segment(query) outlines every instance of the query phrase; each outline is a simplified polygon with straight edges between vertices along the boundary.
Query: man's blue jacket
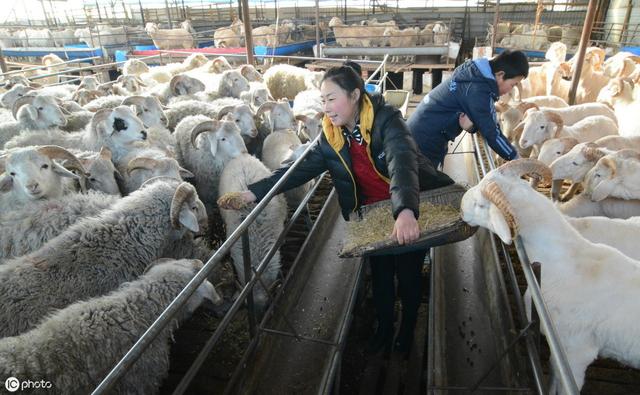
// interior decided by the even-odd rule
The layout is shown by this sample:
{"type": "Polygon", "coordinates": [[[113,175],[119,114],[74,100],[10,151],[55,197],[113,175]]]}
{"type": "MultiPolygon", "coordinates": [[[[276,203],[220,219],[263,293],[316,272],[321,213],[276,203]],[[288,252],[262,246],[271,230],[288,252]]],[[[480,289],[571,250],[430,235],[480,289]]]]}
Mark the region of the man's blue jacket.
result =
{"type": "Polygon", "coordinates": [[[502,133],[498,121],[494,104],[499,98],[499,92],[497,83],[487,59],[484,58],[466,62],[455,69],[450,79],[444,81],[424,97],[408,121],[408,125],[419,148],[433,163],[437,165],[443,162],[447,149],[448,141],[452,141],[462,132],[458,118],[461,113],[465,113],[474,124],[474,131],[479,131],[488,142],[491,148],[503,158],[510,160],[517,156],[517,151],[502,133]]]}

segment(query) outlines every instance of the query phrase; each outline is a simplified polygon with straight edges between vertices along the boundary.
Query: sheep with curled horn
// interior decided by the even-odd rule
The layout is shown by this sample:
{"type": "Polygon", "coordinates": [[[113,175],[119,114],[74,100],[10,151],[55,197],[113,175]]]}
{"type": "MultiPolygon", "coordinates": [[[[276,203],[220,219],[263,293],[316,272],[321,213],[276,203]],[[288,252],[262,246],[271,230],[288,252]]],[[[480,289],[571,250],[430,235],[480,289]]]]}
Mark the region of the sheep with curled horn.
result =
{"type": "MultiPolygon", "coordinates": [[[[506,243],[511,243],[514,233],[520,237],[531,261],[540,262],[542,267],[541,290],[573,375],[579,390],[583,386],[586,367],[599,356],[612,358],[636,368],[640,368],[640,346],[637,341],[640,330],[628,317],[640,314],[640,307],[636,302],[640,295],[637,285],[640,281],[640,263],[608,245],[590,241],[581,235],[551,201],[530,187],[519,175],[527,172],[529,163],[539,168],[539,176],[550,176],[549,170],[540,162],[518,160],[509,163],[511,171],[500,168],[488,173],[480,183],[467,191],[463,197],[461,207],[462,218],[471,225],[481,226],[495,233],[506,243]]],[[[550,392],[556,393],[557,385],[555,373],[550,392]]]]}
{"type": "Polygon", "coordinates": [[[9,152],[6,156],[0,159],[0,173],[5,172],[0,179],[0,191],[5,192],[0,195],[0,207],[5,210],[24,205],[31,201],[54,198],[59,197],[68,192],[62,178],[71,178],[79,180],[81,186],[86,186],[86,171],[77,157],[65,149],[57,146],[45,146],[41,147],[27,147],[9,152]],[[65,160],[66,168],[57,161],[65,160]],[[74,174],[70,169],[74,169],[79,174],[74,174]]]}
{"type": "Polygon", "coordinates": [[[45,134],[50,130],[61,127],[66,125],[67,121],[65,116],[54,98],[46,96],[27,95],[18,98],[13,105],[12,114],[16,121],[5,123],[0,126],[0,147],[4,147],[5,143],[15,136],[19,135],[23,131],[34,131],[45,134]]]}
{"type": "Polygon", "coordinates": [[[124,282],[134,280],[142,274],[149,262],[168,255],[166,247],[190,232],[197,233],[206,221],[206,213],[194,187],[185,182],[169,178],[158,177],[147,181],[139,190],[121,199],[98,216],[86,218],[76,223],[32,253],[9,261],[0,266],[0,291],[3,296],[3,302],[0,306],[0,318],[4,324],[0,328],[0,337],[14,336],[33,328],[47,315],[77,301],[105,294],[115,289],[124,282]]]}

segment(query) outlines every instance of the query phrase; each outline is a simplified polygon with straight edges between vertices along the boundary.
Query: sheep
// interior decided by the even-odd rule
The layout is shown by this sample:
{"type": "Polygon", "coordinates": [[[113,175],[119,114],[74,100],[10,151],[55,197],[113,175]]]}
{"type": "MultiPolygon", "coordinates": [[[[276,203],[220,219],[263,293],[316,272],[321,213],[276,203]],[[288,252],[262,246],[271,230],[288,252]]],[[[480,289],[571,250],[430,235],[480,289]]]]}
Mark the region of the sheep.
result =
{"type": "Polygon", "coordinates": [[[295,115],[295,119],[301,123],[297,131],[298,135],[302,141],[307,141],[314,140],[316,136],[322,132],[322,119],[324,114],[323,107],[320,95],[320,91],[316,89],[310,89],[299,93],[294,99],[293,106],[293,111],[295,115]]]}
{"type": "MultiPolygon", "coordinates": [[[[26,71],[23,73],[25,77],[29,78],[38,79],[38,83],[42,85],[48,85],[53,84],[59,82],[59,76],[53,76],[41,78],[37,76],[42,76],[53,73],[60,70],[52,66],[58,64],[62,64],[64,61],[59,57],[52,53],[47,55],[43,56],[41,61],[43,66],[47,66],[46,68],[26,71]]],[[[31,66],[26,66],[22,68],[25,70],[31,68],[31,66]]]]}
{"type": "Polygon", "coordinates": [[[121,197],[92,191],[86,194],[74,194],[42,200],[36,200],[24,205],[8,210],[4,210],[0,215],[0,227],[3,231],[0,235],[0,264],[4,260],[21,256],[37,250],[43,245],[83,218],[97,215],[114,204],[121,197]]]}
{"type": "Polygon", "coordinates": [[[127,60],[124,64],[122,68],[122,75],[133,75],[140,76],[141,74],[149,72],[150,70],[149,66],[145,63],[138,59],[132,58],[127,60]]]}
{"type": "Polygon", "coordinates": [[[118,165],[122,159],[132,151],[138,148],[148,148],[149,144],[145,141],[147,137],[147,132],[145,127],[128,106],[119,106],[112,110],[104,109],[97,112],[93,117],[90,125],[84,132],[68,133],[52,130],[46,135],[31,133],[24,133],[15,137],[6,144],[6,149],[24,146],[56,144],[63,147],[97,151],[104,146],[111,151],[114,164],[118,165]]]}
{"type": "Polygon", "coordinates": [[[154,44],[158,49],[162,49],[164,50],[169,49],[182,48],[187,49],[195,47],[194,39],[190,32],[184,28],[170,29],[159,29],[156,23],[148,22],[145,27],[146,31],[152,39],[154,44]]]}
{"type": "Polygon", "coordinates": [[[609,197],[597,202],[592,201],[590,197],[583,193],[575,197],[564,203],[558,203],[558,208],[564,215],[572,217],[604,216],[611,218],[618,218],[625,219],[636,216],[640,216],[640,200],[628,200],[617,198],[609,197]]]}
{"type": "Polygon", "coordinates": [[[633,85],[619,78],[614,78],[602,89],[598,95],[597,100],[599,103],[603,103],[612,107],[618,119],[620,127],[619,134],[624,137],[635,136],[640,136],[640,124],[636,121],[636,117],[640,110],[640,102],[636,101],[633,96],[633,85]]]}
{"type": "Polygon", "coordinates": [[[204,83],[197,79],[186,75],[177,75],[172,77],[169,83],[158,84],[148,91],[149,94],[158,98],[162,104],[166,104],[173,98],[177,96],[188,95],[193,95],[199,92],[203,92],[206,88],[204,83]]]}
{"type": "Polygon", "coordinates": [[[263,78],[261,73],[257,71],[255,67],[254,66],[249,64],[246,64],[239,67],[239,69],[240,73],[250,82],[263,82],[263,78]]]}
{"type": "Polygon", "coordinates": [[[269,68],[264,74],[264,81],[271,93],[272,97],[278,100],[284,98],[294,98],[300,92],[309,89],[318,88],[317,83],[317,79],[322,77],[323,74],[319,72],[312,72],[306,69],[286,64],[279,64],[269,68]],[[313,78],[316,82],[310,84],[309,78],[313,78]]]}
{"type": "Polygon", "coordinates": [[[573,147],[579,143],[579,141],[572,137],[561,137],[559,138],[554,138],[547,140],[542,144],[538,158],[541,162],[548,166],[550,166],[553,161],[558,158],[570,151],[573,147]]]}
{"type": "MultiPolygon", "coordinates": [[[[90,393],[163,311],[178,295],[203,266],[200,260],[161,260],[152,264],[147,272],[137,280],[125,283],[109,294],[73,304],[48,317],[32,330],[18,336],[0,340],[0,371],[4,377],[28,377],[35,380],[46,379],[58,393],[90,393]]],[[[146,394],[157,393],[169,370],[170,339],[178,323],[187,318],[206,298],[220,305],[221,299],[212,284],[205,280],[197,289],[173,320],[158,336],[112,389],[112,393],[133,393],[146,394]]]]}
{"type": "MultiPolygon", "coordinates": [[[[394,48],[409,47],[415,47],[418,42],[418,32],[417,28],[409,28],[402,30],[392,27],[388,27],[383,31],[383,35],[386,39],[386,45],[394,48]]],[[[399,62],[401,57],[397,55],[392,57],[391,61],[399,62]]],[[[414,56],[406,56],[407,61],[411,62],[414,56]]]]}
{"type": "Polygon", "coordinates": [[[120,196],[120,190],[117,184],[122,182],[123,178],[112,162],[112,153],[108,148],[102,147],[98,153],[91,151],[84,151],[70,150],[78,158],[85,169],[86,181],[86,189],[98,191],[108,195],[120,196]]]}
{"type": "Polygon", "coordinates": [[[0,192],[4,192],[0,197],[0,206],[5,211],[25,204],[30,201],[60,197],[65,192],[61,181],[62,177],[77,179],[81,178],[58,163],[53,159],[68,159],[67,166],[78,170],[84,175],[85,171],[82,165],[76,157],[65,149],[53,146],[46,146],[38,148],[28,147],[10,152],[0,164],[0,168],[5,174],[0,179],[0,192]]]}
{"type": "Polygon", "coordinates": [[[89,28],[75,29],[74,36],[80,40],[78,41],[85,42],[89,47],[93,48],[103,46],[127,45],[127,34],[126,27],[122,26],[120,27],[102,26],[98,25],[94,34],[89,28]]]}
{"type": "Polygon", "coordinates": [[[130,105],[134,106],[137,116],[147,128],[147,138],[150,144],[168,152],[172,152],[175,145],[175,138],[167,128],[168,121],[162,106],[157,97],[151,96],[146,97],[140,96],[131,96],[122,101],[122,105],[130,105]]]}
{"type": "Polygon", "coordinates": [[[9,90],[4,93],[0,99],[0,105],[5,108],[12,109],[15,102],[19,98],[25,96],[31,92],[33,92],[33,88],[23,84],[19,83],[12,86],[9,90]]]}
{"type": "Polygon", "coordinates": [[[249,91],[250,87],[249,82],[236,70],[227,70],[219,74],[188,73],[187,75],[194,77],[205,83],[205,92],[198,98],[205,101],[211,101],[220,98],[228,97],[239,98],[242,92],[249,91]]]}
{"type": "Polygon", "coordinates": [[[443,22],[438,21],[434,23],[433,32],[433,40],[434,44],[441,45],[446,44],[450,40],[449,31],[449,27],[443,22]]]}
{"type": "Polygon", "coordinates": [[[577,188],[583,181],[587,173],[595,164],[599,159],[611,151],[599,146],[594,143],[578,143],[565,154],[554,160],[550,165],[554,182],[551,190],[552,198],[557,199],[562,181],[566,179],[570,180],[572,184],[571,188],[562,196],[561,200],[567,200],[576,192],[577,188]]]}
{"type": "Polygon", "coordinates": [[[240,98],[247,104],[255,108],[257,108],[261,105],[268,101],[272,101],[274,100],[269,91],[266,85],[262,82],[250,81],[249,84],[249,90],[240,93],[240,98]]]}
{"type": "Polygon", "coordinates": [[[638,191],[638,180],[640,165],[640,152],[628,149],[624,149],[601,157],[593,168],[589,171],[585,177],[585,193],[589,194],[592,201],[598,202],[607,197],[615,197],[628,200],[633,199],[640,199],[640,191],[638,191]]]}
{"type": "Polygon", "coordinates": [[[191,172],[181,167],[175,159],[166,157],[157,157],[155,158],[138,156],[130,160],[126,169],[126,175],[123,180],[122,191],[123,195],[127,195],[138,189],[146,181],[155,177],[168,177],[180,180],[188,178],[193,178],[194,176],[191,172]]]}
{"type": "Polygon", "coordinates": [[[224,56],[219,56],[214,59],[206,62],[199,67],[192,70],[195,72],[202,72],[207,73],[220,74],[224,71],[234,69],[224,56]]]}
{"type": "Polygon", "coordinates": [[[595,141],[595,143],[599,146],[607,148],[611,150],[619,150],[627,148],[637,150],[635,151],[640,151],[640,136],[633,136],[629,137],[619,136],[606,136],[595,141]]]}
{"type": "MultiPolygon", "coordinates": [[[[282,196],[275,196],[249,227],[250,250],[252,267],[256,268],[276,242],[283,229],[287,214],[286,204],[282,196]]],[[[271,172],[256,158],[244,152],[239,154],[224,165],[224,169],[220,176],[218,190],[221,196],[229,192],[247,190],[247,186],[270,176],[271,172]]],[[[256,303],[260,308],[264,308],[268,300],[268,290],[277,278],[281,266],[279,250],[275,252],[262,275],[261,279],[267,290],[260,283],[255,289],[255,297],[256,303]]],[[[245,209],[241,212],[221,208],[220,212],[226,227],[227,237],[233,233],[243,220],[244,216],[249,213],[250,209],[245,209]]],[[[243,262],[242,242],[238,241],[232,247],[230,252],[237,276],[242,284],[246,283],[243,262]]]]}
{"type": "Polygon", "coordinates": [[[146,85],[139,77],[130,75],[128,76],[120,75],[112,86],[114,94],[126,96],[133,95],[141,93],[146,85]]]}
{"type": "Polygon", "coordinates": [[[629,52],[620,52],[605,61],[603,67],[603,72],[607,77],[612,78],[623,78],[628,76],[632,74],[635,70],[637,64],[635,60],[639,58],[638,57],[629,52]]]}
{"type": "Polygon", "coordinates": [[[193,53],[187,57],[181,62],[171,63],[161,66],[157,66],[150,69],[150,70],[139,75],[140,79],[148,85],[151,86],[158,84],[170,82],[173,77],[200,67],[206,63],[207,63],[207,59],[203,54],[197,53],[193,53]]]}
{"type": "Polygon", "coordinates": [[[612,247],[588,241],[574,229],[548,199],[535,191],[524,181],[519,178],[520,174],[527,171],[535,172],[547,179],[550,175],[547,167],[539,162],[534,163],[527,169],[528,162],[518,161],[504,166],[487,174],[481,182],[466,192],[461,201],[461,212],[463,220],[470,224],[484,227],[495,233],[507,244],[512,243],[512,231],[520,236],[531,261],[541,262],[543,266],[541,282],[542,294],[565,352],[578,389],[582,388],[586,368],[599,355],[613,358],[636,367],[640,367],[640,350],[637,343],[638,331],[627,319],[638,309],[635,295],[640,275],[640,262],[633,260],[612,247]]]}
{"type": "Polygon", "coordinates": [[[609,83],[609,78],[601,71],[596,68],[596,63],[604,61],[604,56],[598,55],[594,52],[588,52],[585,54],[583,66],[576,94],[576,104],[595,102],[596,101],[600,91],[609,83]]]}
{"type": "Polygon", "coordinates": [[[601,243],[612,247],[618,250],[627,256],[640,261],[640,250],[636,238],[629,236],[637,234],[640,229],[640,217],[632,217],[628,219],[610,218],[598,216],[576,218],[566,217],[567,221],[585,238],[594,243],[601,243]]]}
{"type": "Polygon", "coordinates": [[[550,138],[565,137],[572,137],[576,139],[580,142],[589,142],[608,135],[616,135],[619,131],[616,123],[608,117],[601,115],[597,115],[589,116],[569,126],[565,126],[561,117],[554,112],[546,111],[528,112],[524,122],[525,124],[519,143],[521,147],[525,149],[535,145],[539,145],[550,138]]]}
{"type": "MultiPolygon", "coordinates": [[[[293,114],[286,100],[282,100],[278,102],[268,102],[259,108],[256,115],[257,116],[266,111],[271,111],[270,117],[271,133],[264,140],[261,152],[261,158],[264,164],[271,170],[275,170],[281,167],[283,162],[288,158],[291,149],[294,149],[302,144],[295,131],[295,123],[293,114]]],[[[299,187],[286,192],[285,195],[289,204],[293,207],[297,206],[304,197],[310,188],[310,184],[307,183],[299,187]]]]}
{"type": "Polygon", "coordinates": [[[187,231],[199,232],[201,222],[206,222],[206,214],[193,186],[185,182],[167,178],[149,180],[141,189],[122,199],[96,217],[85,218],[72,226],[37,250],[27,255],[5,262],[0,268],[0,286],[4,298],[0,310],[0,316],[6,324],[0,327],[0,337],[14,336],[34,327],[43,317],[54,309],[62,308],[76,301],[103,294],[114,289],[123,282],[132,280],[141,274],[148,263],[162,257],[167,243],[171,240],[180,239],[187,231]]]}
{"type": "Polygon", "coordinates": [[[219,28],[215,30],[213,35],[214,43],[216,47],[222,47],[226,48],[233,47],[240,47],[244,45],[244,38],[243,40],[244,32],[243,23],[238,19],[234,19],[231,25],[228,27],[219,28]]]}
{"type": "Polygon", "coordinates": [[[6,142],[24,130],[33,131],[41,131],[58,126],[65,126],[67,121],[63,113],[54,99],[46,96],[36,96],[28,95],[20,98],[15,102],[12,111],[14,117],[17,121],[0,125],[0,147],[4,146],[6,142]]]}
{"type": "Polygon", "coordinates": [[[167,119],[167,125],[168,129],[174,131],[179,122],[188,116],[193,115],[204,115],[210,118],[216,118],[219,110],[218,106],[211,103],[194,100],[184,100],[186,101],[181,101],[171,104],[165,112],[167,119]]]}
{"type": "Polygon", "coordinates": [[[89,90],[84,88],[80,88],[74,93],[71,99],[77,103],[81,106],[84,106],[98,98],[105,96],[103,93],[97,90],[89,90]]]}
{"type": "Polygon", "coordinates": [[[293,110],[294,114],[305,112],[310,110],[316,112],[323,112],[323,107],[320,90],[318,89],[310,89],[299,92],[294,98],[292,110],[293,110]]]}
{"type": "Polygon", "coordinates": [[[176,158],[183,167],[195,175],[193,182],[211,218],[218,195],[218,183],[225,163],[242,152],[246,152],[246,148],[237,125],[233,122],[225,120],[221,121],[213,120],[202,115],[195,115],[183,119],[175,129],[176,141],[176,158]]]}
{"type": "Polygon", "coordinates": [[[363,27],[346,26],[341,19],[336,16],[331,19],[328,25],[332,29],[338,45],[342,47],[359,47],[364,46],[361,37],[366,34],[363,27]]]}
{"type": "Polygon", "coordinates": [[[188,31],[195,39],[197,32],[194,28],[190,19],[185,19],[184,21],[180,23],[181,28],[188,31]]]}

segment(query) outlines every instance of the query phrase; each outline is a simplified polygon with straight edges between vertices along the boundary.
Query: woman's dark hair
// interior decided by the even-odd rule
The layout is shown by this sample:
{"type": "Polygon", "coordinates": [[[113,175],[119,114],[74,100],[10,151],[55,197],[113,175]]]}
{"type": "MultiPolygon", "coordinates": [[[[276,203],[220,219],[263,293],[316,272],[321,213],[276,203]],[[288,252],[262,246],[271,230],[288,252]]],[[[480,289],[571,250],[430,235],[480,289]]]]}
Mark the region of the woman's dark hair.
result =
{"type": "Polygon", "coordinates": [[[360,94],[359,105],[362,105],[365,95],[367,95],[363,80],[361,76],[361,66],[353,61],[346,61],[340,66],[331,68],[327,70],[321,81],[322,82],[329,80],[337,85],[349,94],[356,89],[360,89],[360,94]]]}
{"type": "Polygon", "coordinates": [[[509,50],[505,50],[497,56],[493,58],[489,61],[492,71],[495,74],[500,71],[504,71],[504,79],[509,79],[521,76],[525,78],[528,76],[529,64],[526,55],[521,51],[517,50],[513,51],[509,50]]]}

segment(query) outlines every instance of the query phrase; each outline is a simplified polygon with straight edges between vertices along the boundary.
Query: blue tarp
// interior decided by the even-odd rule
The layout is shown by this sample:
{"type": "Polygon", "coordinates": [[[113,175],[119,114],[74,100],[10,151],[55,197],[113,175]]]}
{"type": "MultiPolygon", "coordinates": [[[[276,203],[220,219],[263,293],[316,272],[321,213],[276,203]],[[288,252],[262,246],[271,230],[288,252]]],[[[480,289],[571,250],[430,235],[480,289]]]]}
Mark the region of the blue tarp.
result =
{"type": "Polygon", "coordinates": [[[27,47],[25,48],[6,48],[2,49],[3,55],[7,57],[42,57],[52,53],[65,60],[80,59],[98,56],[102,56],[102,50],[99,48],[88,48],[84,49],[80,48],[75,48],[64,47],[66,48],[53,47],[49,48],[45,47],[40,48],[36,47],[31,48],[27,47]]]}

